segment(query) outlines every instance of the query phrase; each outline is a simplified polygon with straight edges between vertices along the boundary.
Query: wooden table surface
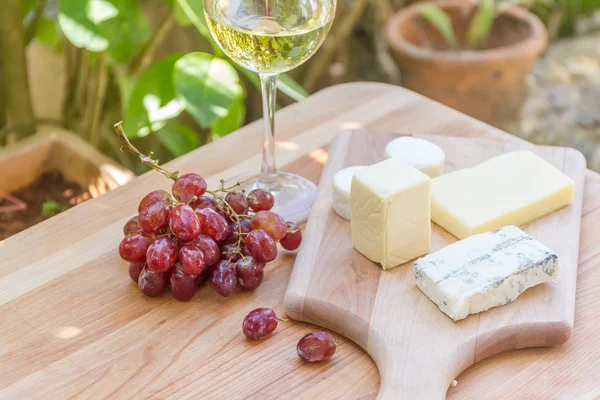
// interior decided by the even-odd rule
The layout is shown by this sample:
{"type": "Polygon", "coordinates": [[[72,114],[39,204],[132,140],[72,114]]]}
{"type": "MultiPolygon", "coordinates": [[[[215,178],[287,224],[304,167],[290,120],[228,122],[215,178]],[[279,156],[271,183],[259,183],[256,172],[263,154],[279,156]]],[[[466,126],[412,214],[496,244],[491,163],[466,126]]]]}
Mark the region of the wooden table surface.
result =
{"type": "MultiPolygon", "coordinates": [[[[295,255],[283,254],[267,267],[264,284],[256,291],[223,298],[208,288],[198,292],[192,301],[180,304],[169,295],[153,299],[144,297],[127,276],[127,264],[119,259],[116,251],[124,222],[134,213],[141,196],[154,189],[170,187],[168,179],[151,172],[122,187],[79,206],[0,243],[0,399],[125,398],[171,398],[258,399],[273,398],[332,399],[375,398],[380,380],[376,367],[364,350],[337,334],[338,350],[331,362],[312,365],[301,363],[294,351],[299,338],[316,327],[294,321],[282,322],[272,337],[259,343],[246,341],[239,328],[246,313],[255,307],[270,307],[283,314],[282,300],[295,255]]],[[[513,351],[481,361],[458,376],[458,387],[448,389],[449,399],[594,399],[600,394],[600,175],[587,171],[580,248],[574,334],[570,341],[559,347],[513,351]],[[510,372],[511,380],[495,379],[510,372]]],[[[330,88],[277,113],[278,162],[282,169],[297,172],[317,182],[327,155],[327,145],[340,128],[359,127],[396,132],[414,132],[520,140],[465,116],[456,123],[456,112],[403,89],[377,83],[355,83],[330,88]]],[[[262,125],[259,121],[170,163],[169,167],[185,172],[197,172],[208,178],[209,186],[216,186],[218,180],[260,167],[262,125]]]]}

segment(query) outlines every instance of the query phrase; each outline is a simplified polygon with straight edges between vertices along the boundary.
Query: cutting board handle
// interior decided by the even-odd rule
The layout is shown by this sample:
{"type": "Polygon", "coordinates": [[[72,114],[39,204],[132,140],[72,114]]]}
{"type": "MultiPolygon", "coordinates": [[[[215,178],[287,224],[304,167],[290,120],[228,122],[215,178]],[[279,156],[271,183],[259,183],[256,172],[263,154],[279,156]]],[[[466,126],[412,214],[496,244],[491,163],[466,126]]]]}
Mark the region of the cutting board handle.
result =
{"type": "Polygon", "coordinates": [[[445,400],[448,388],[445,386],[440,387],[439,382],[416,382],[408,386],[399,385],[398,382],[387,382],[390,384],[385,384],[383,378],[377,398],[379,400],[409,400],[445,400]]]}
{"type": "MultiPolygon", "coordinates": [[[[427,374],[412,373],[412,365],[402,365],[403,360],[399,360],[391,369],[379,367],[381,379],[380,389],[377,398],[379,400],[445,400],[448,388],[448,371],[444,369],[441,365],[431,367],[427,374]]],[[[397,358],[393,354],[392,359],[397,358]]]]}

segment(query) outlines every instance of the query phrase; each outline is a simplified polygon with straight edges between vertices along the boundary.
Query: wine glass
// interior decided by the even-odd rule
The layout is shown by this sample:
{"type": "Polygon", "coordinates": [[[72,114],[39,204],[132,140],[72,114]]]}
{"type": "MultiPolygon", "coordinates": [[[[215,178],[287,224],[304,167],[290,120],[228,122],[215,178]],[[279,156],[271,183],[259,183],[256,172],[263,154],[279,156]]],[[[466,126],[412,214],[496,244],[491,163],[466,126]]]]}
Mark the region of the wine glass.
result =
{"type": "Polygon", "coordinates": [[[306,219],[316,196],[316,185],[301,176],[276,170],[275,157],[274,117],[276,102],[276,85],[278,74],[295,68],[310,58],[322,44],[332,23],[335,12],[335,0],[204,0],[204,9],[208,26],[214,38],[225,53],[234,61],[244,68],[258,73],[261,82],[263,102],[263,113],[265,125],[262,167],[260,173],[233,178],[242,182],[242,188],[248,191],[257,188],[269,190],[275,196],[275,206],[273,210],[279,214],[287,221],[298,223],[306,219]]]}

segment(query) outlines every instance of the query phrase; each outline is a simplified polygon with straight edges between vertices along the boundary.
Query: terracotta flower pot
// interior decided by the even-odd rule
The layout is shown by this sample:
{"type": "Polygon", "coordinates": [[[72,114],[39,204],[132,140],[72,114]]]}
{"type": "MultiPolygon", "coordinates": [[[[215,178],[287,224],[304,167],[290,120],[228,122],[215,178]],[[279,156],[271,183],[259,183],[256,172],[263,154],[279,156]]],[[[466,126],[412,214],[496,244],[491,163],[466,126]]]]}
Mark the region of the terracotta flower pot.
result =
{"type": "Polygon", "coordinates": [[[65,179],[75,182],[87,190],[95,197],[109,190],[125,184],[135,176],[132,172],[120,166],[94,148],[75,134],[53,127],[41,127],[36,134],[8,146],[0,150],[0,192],[12,192],[30,184],[46,172],[54,170],[61,172],[65,179]]]}
{"type": "MultiPolygon", "coordinates": [[[[544,25],[536,16],[521,8],[512,7],[494,21],[486,47],[481,50],[451,50],[438,31],[420,15],[420,4],[415,4],[400,11],[391,17],[386,27],[385,35],[402,71],[403,85],[408,88],[490,124],[500,127],[517,118],[521,106],[527,94],[526,78],[534,62],[547,45],[547,35],[544,25]]],[[[447,0],[434,3],[450,15],[458,42],[464,44],[470,20],[476,9],[476,3],[459,0],[447,0]]]]}

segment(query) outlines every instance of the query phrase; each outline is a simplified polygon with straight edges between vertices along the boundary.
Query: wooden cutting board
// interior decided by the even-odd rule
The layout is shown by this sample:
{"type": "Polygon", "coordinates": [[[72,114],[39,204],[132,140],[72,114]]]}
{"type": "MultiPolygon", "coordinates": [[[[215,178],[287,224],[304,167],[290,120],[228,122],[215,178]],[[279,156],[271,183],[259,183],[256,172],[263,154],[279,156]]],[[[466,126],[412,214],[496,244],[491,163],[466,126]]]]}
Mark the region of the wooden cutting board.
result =
{"type": "MultiPolygon", "coordinates": [[[[559,345],[570,337],[573,327],[576,276],[585,167],[585,160],[579,152],[571,148],[538,146],[489,140],[426,135],[413,135],[439,144],[446,152],[445,172],[472,166],[502,153],[527,149],[531,149],[575,180],[575,195],[572,205],[541,218],[522,228],[533,237],[557,252],[561,263],[560,277],[555,281],[540,285],[523,293],[515,302],[454,322],[444,314],[414,284],[411,262],[386,272],[355,251],[351,242],[350,223],[338,216],[331,208],[333,175],[342,168],[354,165],[369,165],[382,160],[385,145],[399,134],[352,130],[339,133],[332,143],[327,164],[321,177],[317,199],[306,226],[303,244],[298,254],[284,300],[287,314],[292,318],[320,325],[345,335],[366,350],[377,364],[381,377],[380,399],[443,399],[452,380],[467,367],[494,354],[518,348],[559,345]]],[[[432,222],[432,252],[458,240],[432,222]]]]}

